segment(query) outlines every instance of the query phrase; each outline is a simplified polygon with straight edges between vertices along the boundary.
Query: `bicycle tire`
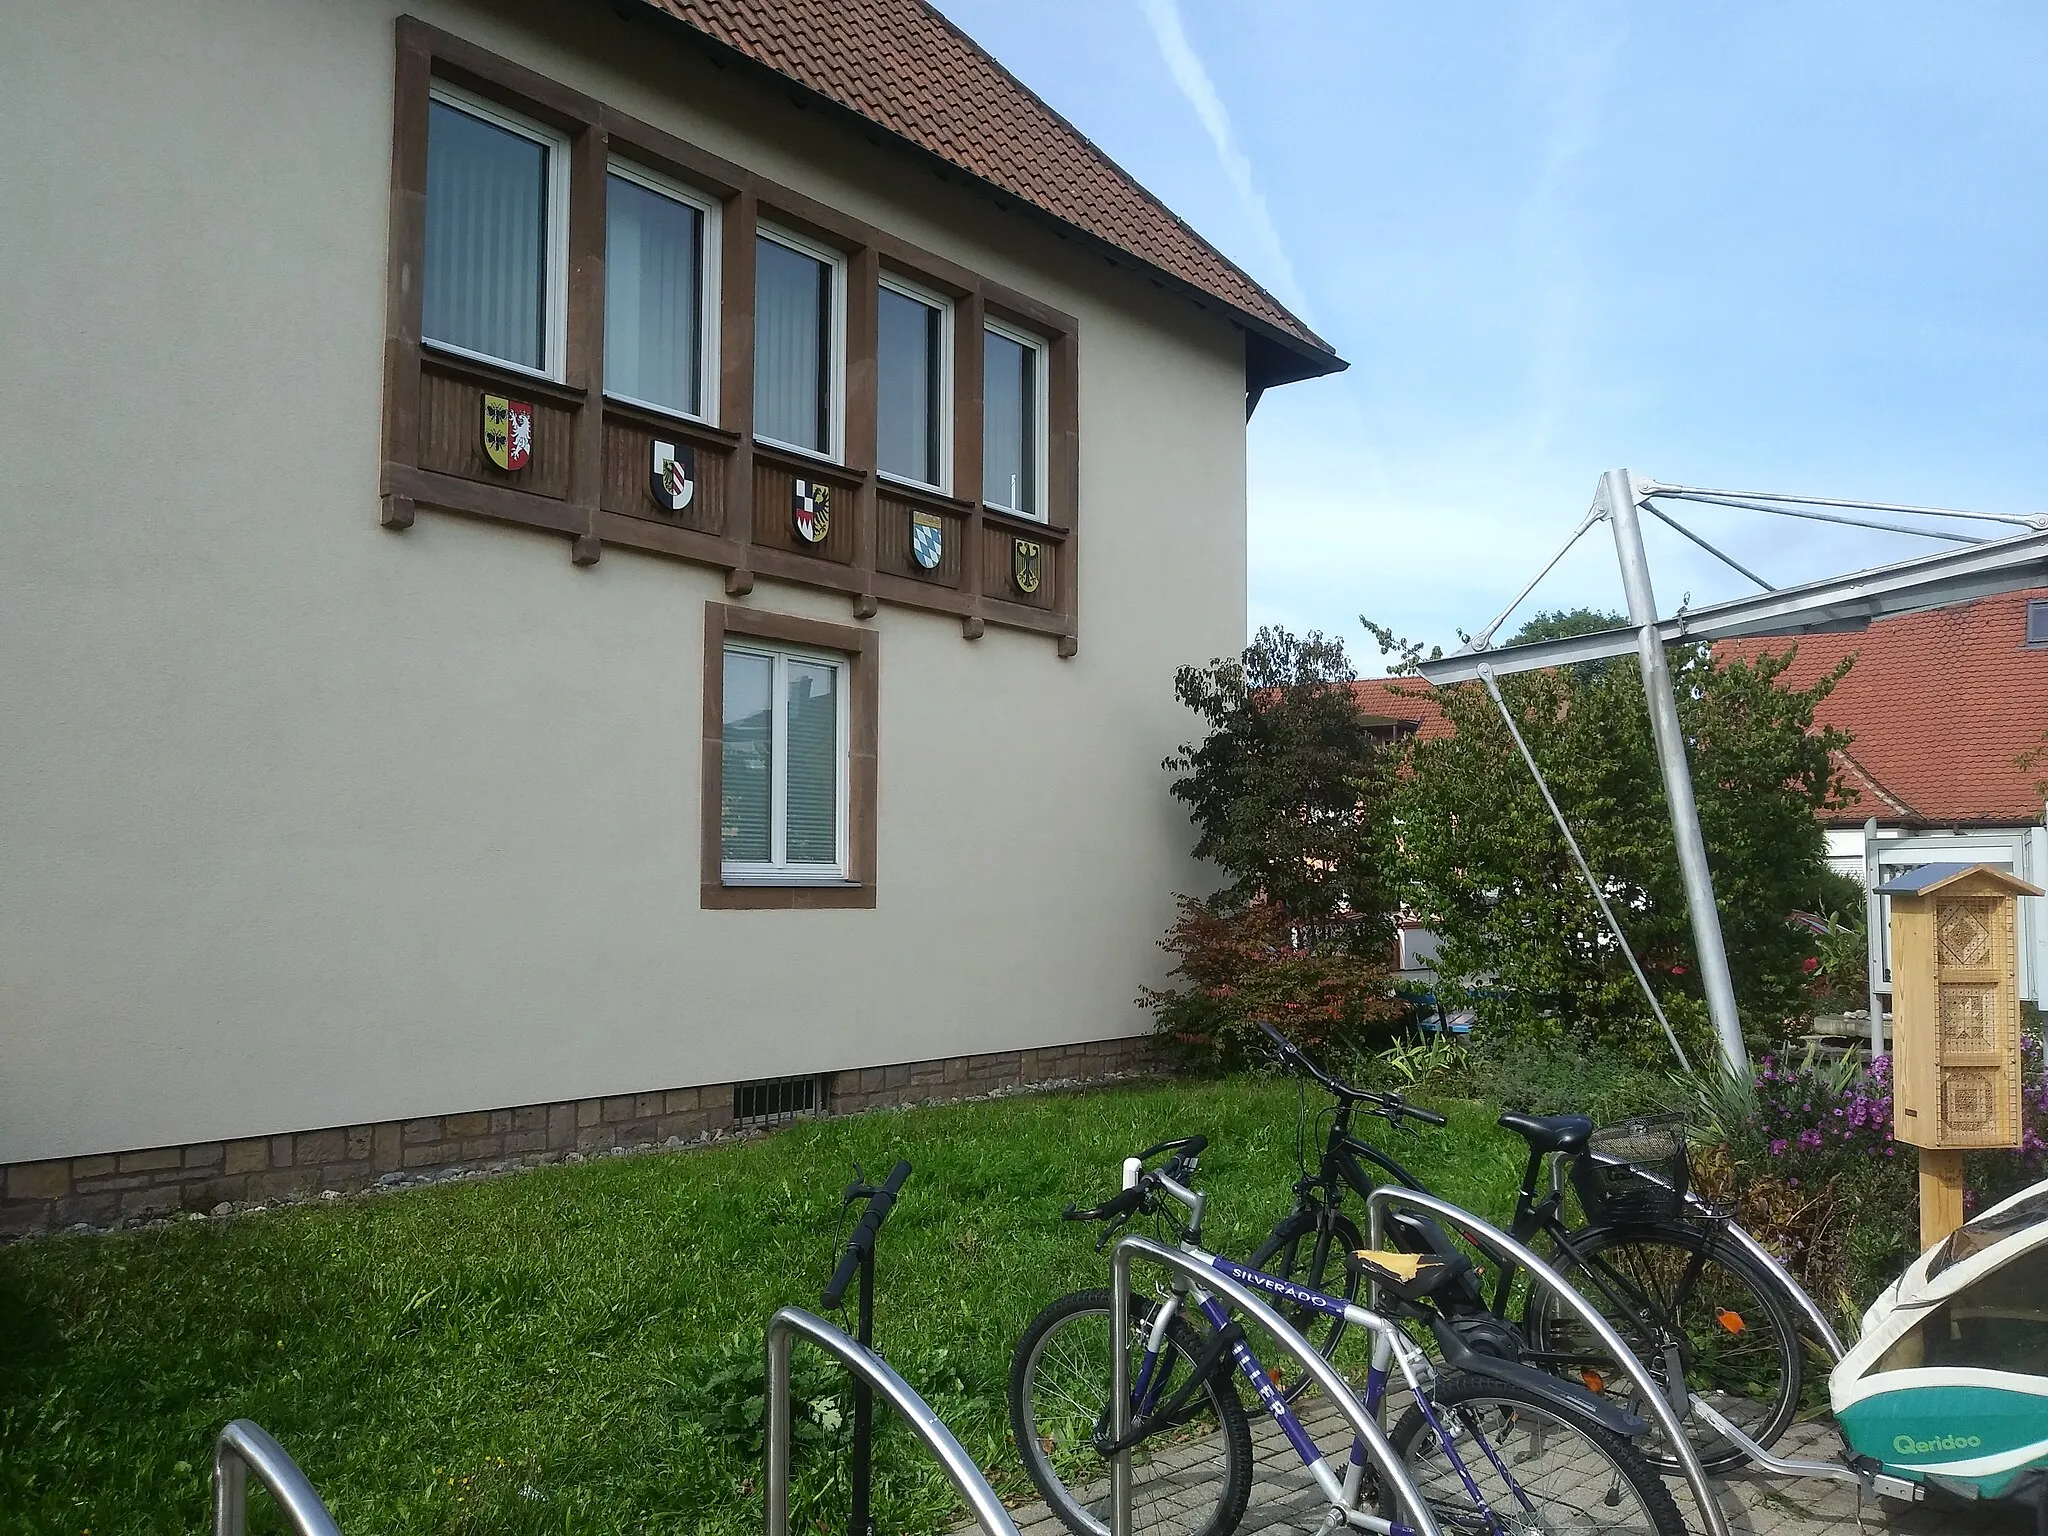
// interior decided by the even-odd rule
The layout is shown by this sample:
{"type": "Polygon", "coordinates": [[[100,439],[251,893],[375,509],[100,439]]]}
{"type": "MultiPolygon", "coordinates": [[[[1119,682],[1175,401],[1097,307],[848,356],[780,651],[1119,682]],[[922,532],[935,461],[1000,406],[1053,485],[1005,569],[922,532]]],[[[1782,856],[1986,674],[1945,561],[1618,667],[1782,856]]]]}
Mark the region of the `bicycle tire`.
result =
{"type": "MultiPolygon", "coordinates": [[[[1053,1512],[1075,1536],[1108,1536],[1108,1462],[1092,1444],[1092,1427],[1109,1402],[1110,1291],[1097,1288],[1070,1294],[1047,1305],[1029,1324],[1013,1352],[1008,1395],[1012,1431],[1028,1476],[1053,1512]],[[1090,1357],[1074,1371],[1077,1380],[1071,1388],[1055,1379],[1047,1357],[1070,1336],[1090,1357]]],[[[1252,1490],[1251,1426],[1229,1373],[1231,1365],[1227,1354],[1211,1370],[1198,1401],[1206,1406],[1155,1441],[1149,1438],[1132,1450],[1132,1510],[1135,1529],[1187,1536],[1230,1536],[1242,1519],[1252,1490]]],[[[1201,1356],[1202,1341],[1183,1316],[1174,1319],[1162,1357],[1171,1391],[1176,1369],[1185,1369],[1201,1356]]],[[[1133,1332],[1141,1332],[1155,1313],[1156,1303],[1133,1296],[1133,1332]]]]}
{"type": "MultiPolygon", "coordinates": [[[[1803,1390],[1804,1364],[1798,1317],[1773,1277],[1716,1232],[1693,1225],[1669,1223],[1585,1229],[1567,1236],[1579,1259],[1561,1251],[1554,1256],[1564,1277],[1604,1314],[1658,1384],[1670,1374],[1668,1348],[1676,1347],[1689,1391],[1701,1394],[1766,1450],[1777,1441],[1795,1417],[1803,1390]],[[1634,1319],[1619,1316],[1598,1282],[1580,1279],[1581,1260],[1597,1262],[1665,1315],[1656,1318],[1657,1337],[1646,1338],[1634,1319]],[[1688,1295],[1675,1298],[1676,1283],[1696,1258],[1702,1267],[1688,1295]],[[1669,1316],[1675,1299],[1684,1315],[1669,1316]]],[[[1531,1350],[1540,1354],[1585,1353],[1585,1367],[1604,1379],[1598,1390],[1639,1405],[1641,1386],[1599,1369],[1604,1352],[1575,1319],[1560,1316],[1554,1295],[1533,1289],[1524,1310],[1523,1327],[1531,1350]]],[[[1719,1476],[1749,1461],[1748,1454],[1697,1421],[1688,1420],[1687,1434],[1706,1472],[1719,1476]]],[[[1661,1470],[1674,1473],[1679,1465],[1655,1431],[1644,1454],[1661,1470]]]]}
{"type": "MultiPolygon", "coordinates": [[[[1344,1255],[1364,1248],[1362,1235],[1346,1215],[1334,1215],[1331,1240],[1320,1264],[1315,1262],[1314,1240],[1319,1222],[1319,1212],[1303,1209],[1282,1220],[1247,1261],[1250,1268],[1355,1302],[1364,1286],[1356,1268],[1344,1262],[1344,1255]]],[[[1349,1324],[1342,1318],[1334,1318],[1276,1297],[1267,1297],[1271,1304],[1324,1358],[1331,1359],[1349,1324]]],[[[1305,1376],[1286,1392],[1290,1401],[1307,1388],[1305,1376]]]]}
{"type": "MultiPolygon", "coordinates": [[[[1509,1513],[1510,1529],[1524,1529],[1524,1513],[1508,1478],[1528,1494],[1541,1529],[1550,1530],[1553,1509],[1570,1509],[1583,1518],[1555,1528],[1597,1530],[1621,1536],[1684,1536],[1686,1527],[1670,1491],[1641,1452],[1627,1440],[1548,1401],[1524,1387],[1461,1373],[1441,1376],[1429,1399],[1440,1420],[1453,1421],[1452,1438],[1487,1503],[1509,1513]],[[1633,1499],[1634,1520],[1620,1510],[1624,1485],[1633,1499]],[[1482,1433],[1495,1453],[1469,1454],[1482,1433]]],[[[1419,1404],[1411,1404],[1388,1438],[1445,1534],[1496,1529],[1472,1501],[1462,1479],[1440,1452],[1441,1441],[1419,1404]]],[[[1407,1518],[1391,1488],[1382,1482],[1379,1510],[1383,1518],[1399,1521],[1407,1518]]]]}

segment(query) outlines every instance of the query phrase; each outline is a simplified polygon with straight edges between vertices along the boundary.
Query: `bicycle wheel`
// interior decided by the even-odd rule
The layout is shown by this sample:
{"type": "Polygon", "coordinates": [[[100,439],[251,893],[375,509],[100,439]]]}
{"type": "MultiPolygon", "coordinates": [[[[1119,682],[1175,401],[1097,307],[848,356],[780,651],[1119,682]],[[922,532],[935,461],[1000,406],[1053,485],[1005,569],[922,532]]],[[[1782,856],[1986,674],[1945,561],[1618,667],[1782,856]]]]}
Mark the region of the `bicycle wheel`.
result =
{"type": "MultiPolygon", "coordinates": [[[[1557,1265],[1571,1284],[1606,1317],[1651,1375],[1657,1392],[1676,1370],[1688,1386],[1761,1446],[1770,1448],[1797,1412],[1803,1381],[1803,1357],[1796,1316],[1774,1281],[1743,1253],[1708,1229],[1671,1224],[1586,1230],[1569,1236],[1579,1261],[1559,1252],[1557,1265]]],[[[1614,1396],[1640,1410],[1645,1385],[1629,1380],[1583,1323],[1546,1290],[1532,1290],[1523,1324],[1536,1364],[1614,1396]]],[[[1749,1459],[1735,1445],[1691,1417],[1685,1426],[1696,1453],[1708,1473],[1723,1474],[1749,1459]]],[[[1652,1463],[1668,1472],[1678,1465],[1654,1429],[1645,1451],[1652,1463]]]]}
{"type": "MultiPolygon", "coordinates": [[[[1009,1388],[1011,1425],[1027,1474],[1054,1512],[1075,1536],[1109,1536],[1109,1464],[1096,1445],[1098,1426],[1106,1433],[1110,1386],[1110,1291],[1100,1288],[1074,1293],[1049,1304],[1029,1325],[1014,1351],[1009,1388]]],[[[1181,1417],[1137,1445],[1131,1453],[1133,1529],[1168,1536],[1229,1536],[1243,1517],[1251,1487],[1252,1448],[1249,1423],[1231,1380],[1227,1356],[1216,1365],[1181,1417]]],[[[1154,1371],[1163,1402],[1177,1389],[1201,1352],[1201,1340],[1184,1319],[1176,1317],[1154,1371]]],[[[1132,1368],[1136,1373],[1154,1303],[1132,1298],[1132,1368]]]]}
{"type": "MultiPolygon", "coordinates": [[[[1334,1216],[1331,1236],[1319,1263],[1315,1252],[1319,1212],[1299,1210],[1279,1223],[1247,1262],[1252,1269],[1356,1302],[1363,1285],[1358,1270],[1345,1262],[1345,1254],[1362,1249],[1365,1242],[1348,1216],[1334,1216]]],[[[1267,1297],[1274,1307],[1324,1358],[1331,1358],[1347,1327],[1345,1321],[1275,1297],[1267,1297]]],[[[1305,1376],[1286,1393],[1290,1400],[1306,1387],[1305,1376]]]]}
{"type": "MultiPolygon", "coordinates": [[[[1429,1401],[1436,1423],[1413,1403],[1388,1437],[1444,1533],[1511,1531],[1517,1533],[1607,1533],[1611,1536],[1683,1536],[1685,1527],[1672,1496],[1643,1455],[1630,1442],[1592,1423],[1566,1416],[1525,1388],[1460,1373],[1441,1378],[1429,1401]],[[1475,1504],[1467,1476],[1481,1497],[1475,1504]]],[[[1382,1487],[1380,1511],[1384,1519],[1407,1519],[1391,1489],[1382,1487]]]]}

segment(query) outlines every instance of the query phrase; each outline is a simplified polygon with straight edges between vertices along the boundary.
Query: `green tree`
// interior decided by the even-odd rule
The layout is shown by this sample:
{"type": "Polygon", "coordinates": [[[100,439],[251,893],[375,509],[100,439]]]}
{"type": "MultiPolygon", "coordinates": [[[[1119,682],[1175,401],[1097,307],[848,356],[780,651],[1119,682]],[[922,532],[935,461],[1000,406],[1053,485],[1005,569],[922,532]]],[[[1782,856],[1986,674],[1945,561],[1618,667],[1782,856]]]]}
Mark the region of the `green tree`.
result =
{"type": "Polygon", "coordinates": [[[1358,1043],[1365,1029],[1399,1013],[1389,988],[1395,897],[1387,807],[1395,752],[1375,734],[1350,686],[1355,675],[1341,640],[1263,627],[1242,656],[1179,669],[1174,692],[1207,729],[1164,764],[1198,832],[1194,853],[1220,870],[1225,882],[1208,898],[1181,897],[1180,917],[1160,943],[1175,959],[1173,988],[1143,988],[1138,1001],[1153,1012],[1161,1035],[1188,1056],[1213,1064],[1235,1063],[1256,1042],[1255,1022],[1273,1020],[1306,1044],[1342,1047],[1358,1043]]]}
{"type": "Polygon", "coordinates": [[[1203,721],[1207,734],[1166,761],[1174,797],[1186,804],[1199,833],[1194,851],[1229,877],[1214,900],[1239,908],[1263,896],[1294,922],[1322,923],[1341,917],[1366,945],[1388,941],[1394,904],[1385,852],[1387,765],[1391,761],[1349,685],[1356,677],[1342,641],[1314,632],[1298,638],[1281,628],[1265,627],[1240,657],[1178,670],[1175,695],[1203,721]]]}
{"type": "MultiPolygon", "coordinates": [[[[1451,997],[1474,1004],[1494,1028],[1576,1036],[1654,1060],[1667,1049],[1491,698],[1475,684],[1437,694],[1454,733],[1413,748],[1397,796],[1406,895],[1443,940],[1439,966],[1451,997]]],[[[1781,681],[1793,653],[1722,662],[1706,646],[1674,646],[1668,653],[1735,986],[1747,1030],[1761,1045],[1810,1012],[1811,939],[1785,920],[1816,889],[1824,862],[1824,834],[1815,812],[1845,802],[1829,753],[1849,740],[1842,732],[1814,728],[1814,711],[1848,665],[1801,691],[1781,681]]],[[[1683,891],[1636,661],[1617,659],[1502,678],[1501,691],[1643,965],[1691,1053],[1704,1055],[1707,1036],[1683,891]]],[[[1510,644],[1613,626],[1614,616],[1583,610],[1537,616],[1510,644]]]]}

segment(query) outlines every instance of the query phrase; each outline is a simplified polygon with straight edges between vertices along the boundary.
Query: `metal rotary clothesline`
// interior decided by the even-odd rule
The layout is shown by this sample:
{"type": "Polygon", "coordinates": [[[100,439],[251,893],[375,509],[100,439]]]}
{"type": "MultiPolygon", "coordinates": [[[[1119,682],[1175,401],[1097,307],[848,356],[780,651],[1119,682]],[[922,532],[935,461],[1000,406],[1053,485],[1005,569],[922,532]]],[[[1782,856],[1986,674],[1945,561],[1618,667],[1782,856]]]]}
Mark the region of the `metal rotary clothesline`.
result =
{"type": "Polygon", "coordinates": [[[1497,687],[1499,676],[1633,653],[1638,658],[1677,849],[1705,997],[1725,1067],[1743,1076],[1749,1069],[1665,648],[1675,642],[1858,631],[1875,619],[1924,611],[2034,585],[2048,578],[2048,514],[2014,515],[1763,492],[1733,491],[1665,484],[1618,468],[1601,475],[1591,509],[1568,540],[1505,610],[1456,653],[1416,664],[1432,685],[1480,680],[1497,703],[1580,869],[1681,1062],[1685,1056],[1626,938],[1497,687]],[[1928,538],[1962,547],[1780,589],[1679,522],[1661,503],[1675,501],[1745,510],[1928,538]],[[1628,609],[1628,626],[1493,651],[1492,637],[1590,528],[1604,519],[1612,528],[1628,609]],[[1639,514],[1644,509],[1762,589],[1755,595],[1658,616],[1639,514]],[[2022,531],[1991,537],[1919,522],[1879,521],[1853,513],[1998,524],[2022,531]]]}

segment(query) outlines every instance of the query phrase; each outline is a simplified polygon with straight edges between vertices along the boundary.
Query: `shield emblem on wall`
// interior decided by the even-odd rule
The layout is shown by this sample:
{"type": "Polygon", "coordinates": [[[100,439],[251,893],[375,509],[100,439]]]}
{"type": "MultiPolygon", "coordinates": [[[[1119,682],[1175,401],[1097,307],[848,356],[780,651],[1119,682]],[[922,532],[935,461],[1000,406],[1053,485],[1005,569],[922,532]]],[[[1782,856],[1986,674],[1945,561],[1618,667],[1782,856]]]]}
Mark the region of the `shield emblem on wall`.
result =
{"type": "Polygon", "coordinates": [[[823,543],[829,534],[831,511],[831,486],[799,478],[794,481],[793,508],[795,530],[801,539],[813,544],[823,543]]]}
{"type": "Polygon", "coordinates": [[[914,510],[911,515],[911,556],[916,565],[927,570],[936,569],[942,561],[944,545],[944,521],[938,514],[914,510]]]}
{"type": "Polygon", "coordinates": [[[1013,544],[1013,581],[1017,590],[1024,595],[1033,595],[1039,591],[1043,575],[1043,546],[1034,540],[1014,539],[1013,544]]]}
{"type": "Polygon", "coordinates": [[[531,457],[533,442],[533,408],[531,403],[513,400],[500,395],[484,394],[481,403],[481,426],[484,451],[492,463],[502,470],[515,471],[525,468],[531,457]]]}
{"type": "Polygon", "coordinates": [[[694,449],[688,445],[679,446],[657,440],[652,446],[651,465],[651,485],[655,500],[662,509],[671,513],[679,513],[691,505],[696,488],[695,460],[694,449]]]}

